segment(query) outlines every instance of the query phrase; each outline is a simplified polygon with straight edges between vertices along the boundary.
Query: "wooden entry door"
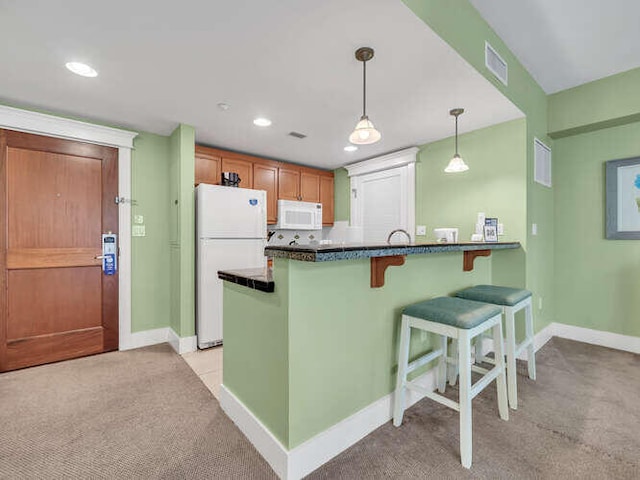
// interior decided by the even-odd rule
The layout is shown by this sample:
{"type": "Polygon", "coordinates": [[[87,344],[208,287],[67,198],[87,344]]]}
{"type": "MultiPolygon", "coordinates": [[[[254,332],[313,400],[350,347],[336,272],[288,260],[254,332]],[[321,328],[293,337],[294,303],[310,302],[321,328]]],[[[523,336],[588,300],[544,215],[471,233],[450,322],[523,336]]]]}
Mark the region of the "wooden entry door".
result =
{"type": "Polygon", "coordinates": [[[118,275],[105,276],[101,267],[101,234],[109,232],[118,233],[118,211],[114,199],[117,195],[117,149],[95,145],[5,130],[0,130],[0,372],[118,349],[118,275]]]}

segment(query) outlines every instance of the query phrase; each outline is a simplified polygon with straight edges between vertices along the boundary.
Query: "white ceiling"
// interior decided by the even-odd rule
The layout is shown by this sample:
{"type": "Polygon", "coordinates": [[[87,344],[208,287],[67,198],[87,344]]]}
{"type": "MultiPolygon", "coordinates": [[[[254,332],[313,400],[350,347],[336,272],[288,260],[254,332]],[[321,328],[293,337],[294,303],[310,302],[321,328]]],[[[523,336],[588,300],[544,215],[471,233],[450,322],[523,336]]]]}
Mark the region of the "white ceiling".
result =
{"type": "Polygon", "coordinates": [[[545,91],[549,94],[635,68],[640,66],[640,0],[470,0],[473,5],[518,58],[523,65],[545,91]]]}
{"type": "Polygon", "coordinates": [[[150,0],[94,2],[67,0],[62,4],[45,0],[0,0],[0,30],[5,41],[0,42],[0,99],[6,102],[47,109],[167,136],[179,122],[195,126],[197,142],[320,167],[332,168],[376,155],[452,136],[454,124],[447,111],[460,106],[467,110],[460,120],[461,133],[523,116],[520,111],[438,37],[399,0],[236,0],[160,2],[150,0]],[[368,114],[384,137],[382,141],[349,154],[342,150],[361,113],[362,64],[354,59],[355,48],[366,45],[375,48],[375,58],[368,63],[368,114]],[[65,61],[85,61],[101,73],[94,80],[75,76],[64,68],[65,61]],[[265,115],[274,122],[270,128],[254,127],[252,118],[265,115]],[[309,135],[302,141],[286,135],[293,130],[309,135]],[[227,112],[216,108],[219,101],[232,106],[227,112]]]}

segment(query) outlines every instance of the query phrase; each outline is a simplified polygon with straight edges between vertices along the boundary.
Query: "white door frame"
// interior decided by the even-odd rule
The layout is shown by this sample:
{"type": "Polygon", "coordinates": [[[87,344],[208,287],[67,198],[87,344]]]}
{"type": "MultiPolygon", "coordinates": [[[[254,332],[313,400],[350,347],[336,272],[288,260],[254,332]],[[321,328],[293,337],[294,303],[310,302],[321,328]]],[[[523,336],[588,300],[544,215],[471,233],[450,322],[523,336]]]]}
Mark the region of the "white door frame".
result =
{"type": "Polygon", "coordinates": [[[0,128],[53,137],[72,140],[118,148],[118,195],[124,202],[119,203],[119,244],[120,248],[119,267],[119,350],[128,349],[132,342],[131,321],[131,162],[131,151],[133,147],[133,140],[139,133],[59,117],[0,105],[0,128]]]}
{"type": "Polygon", "coordinates": [[[402,203],[401,208],[406,214],[407,221],[406,228],[411,237],[412,241],[415,241],[415,165],[419,148],[411,147],[399,151],[346,166],[350,180],[350,225],[363,227],[363,219],[362,202],[358,201],[358,190],[361,185],[362,176],[374,173],[398,169],[403,169],[402,176],[403,185],[402,186],[402,203]]]}

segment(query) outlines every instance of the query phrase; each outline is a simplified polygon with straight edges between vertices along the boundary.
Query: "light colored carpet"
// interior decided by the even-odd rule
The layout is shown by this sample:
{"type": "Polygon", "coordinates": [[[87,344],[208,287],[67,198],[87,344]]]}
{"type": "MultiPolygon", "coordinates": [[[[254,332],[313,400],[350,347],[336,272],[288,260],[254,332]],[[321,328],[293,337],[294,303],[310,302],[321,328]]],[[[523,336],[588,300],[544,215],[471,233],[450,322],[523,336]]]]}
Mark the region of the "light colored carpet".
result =
{"type": "Polygon", "coordinates": [[[185,479],[190,478],[251,479],[277,478],[269,466],[224,413],[213,396],[187,364],[166,344],[125,352],[115,352],[12,372],[0,375],[0,479],[47,479],[58,478],[81,479],[185,479]]]}
{"type": "MultiPolygon", "coordinates": [[[[509,422],[500,421],[497,410],[496,389],[492,384],[473,400],[473,463],[471,471],[464,469],[459,462],[458,413],[427,399],[420,401],[405,413],[403,425],[396,429],[389,422],[309,476],[313,479],[348,478],[447,479],[640,479],[640,356],[554,337],[537,354],[537,381],[530,381],[526,375],[526,364],[518,364],[519,407],[517,411],[510,410],[509,422]]],[[[447,386],[447,396],[457,399],[457,390],[447,386]]]]}
{"type": "MultiPolygon", "coordinates": [[[[156,478],[161,479],[230,478],[266,479],[275,477],[271,469],[221,410],[217,402],[185,362],[166,345],[125,352],[114,352],[0,375],[0,478],[156,478]]],[[[309,476],[314,479],[443,479],[470,478],[495,479],[640,479],[640,356],[555,338],[538,353],[538,379],[535,383],[519,375],[520,406],[505,423],[498,418],[493,385],[473,400],[474,458],[472,470],[464,470],[459,463],[457,413],[426,399],[408,410],[401,428],[386,424],[309,476]]],[[[458,391],[449,387],[446,394],[454,398],[458,391]]]]}

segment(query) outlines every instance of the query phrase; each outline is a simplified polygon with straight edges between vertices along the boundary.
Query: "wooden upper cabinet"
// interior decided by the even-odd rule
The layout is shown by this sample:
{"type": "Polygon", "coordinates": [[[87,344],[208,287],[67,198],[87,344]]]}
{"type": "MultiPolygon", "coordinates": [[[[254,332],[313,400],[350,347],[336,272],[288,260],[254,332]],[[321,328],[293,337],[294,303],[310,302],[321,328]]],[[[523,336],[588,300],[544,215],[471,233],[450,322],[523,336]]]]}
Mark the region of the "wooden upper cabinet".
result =
{"type": "Polygon", "coordinates": [[[239,187],[251,189],[253,188],[253,161],[236,158],[227,158],[223,156],[222,159],[222,167],[221,172],[233,172],[237,173],[240,179],[239,187]]]}
{"type": "Polygon", "coordinates": [[[195,151],[195,184],[196,186],[201,183],[214,184],[220,184],[221,178],[221,157],[217,155],[210,153],[206,147],[196,146],[195,151]]]}
{"type": "Polygon", "coordinates": [[[196,145],[195,154],[195,181],[196,185],[200,183],[221,184],[221,172],[236,172],[241,180],[239,186],[243,188],[249,188],[267,191],[267,224],[277,224],[277,203],[278,199],[322,203],[323,207],[323,225],[334,225],[334,178],[332,172],[267,159],[230,151],[196,145]]]}
{"type": "Polygon", "coordinates": [[[320,182],[320,202],[323,208],[322,214],[323,220],[323,225],[334,225],[334,178],[332,174],[331,176],[320,176],[319,180],[320,182]]]}
{"type": "Polygon", "coordinates": [[[278,199],[291,200],[300,200],[300,169],[293,166],[291,167],[280,167],[278,175],[278,199]]]}
{"type": "Polygon", "coordinates": [[[257,190],[266,190],[267,214],[267,224],[275,224],[277,220],[278,179],[278,166],[274,163],[253,163],[253,188],[257,190]]]}
{"type": "Polygon", "coordinates": [[[320,178],[319,174],[311,172],[305,169],[300,172],[300,200],[307,202],[313,202],[317,203],[320,202],[320,178]]]}

